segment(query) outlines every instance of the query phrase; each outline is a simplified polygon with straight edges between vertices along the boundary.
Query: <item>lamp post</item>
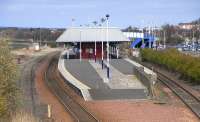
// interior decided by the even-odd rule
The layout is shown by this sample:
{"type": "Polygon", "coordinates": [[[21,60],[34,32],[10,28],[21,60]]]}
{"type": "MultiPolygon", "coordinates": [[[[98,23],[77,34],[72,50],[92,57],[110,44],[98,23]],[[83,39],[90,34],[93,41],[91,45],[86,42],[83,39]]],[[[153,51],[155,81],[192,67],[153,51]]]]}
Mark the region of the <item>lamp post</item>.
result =
{"type": "Polygon", "coordinates": [[[101,36],[102,46],[101,50],[102,48],[102,54],[101,52],[102,60],[102,68],[103,70],[103,66],[104,54],[104,41],[102,37],[103,35],[102,36],[103,32],[103,24],[105,21],[105,19],[103,18],[101,18],[101,24],[102,22],[101,27],[102,25],[101,32],[101,36]]]}
{"type": "Polygon", "coordinates": [[[109,14],[106,15],[107,27],[106,35],[107,47],[107,78],[111,77],[110,76],[110,72],[109,69],[110,71],[109,67],[110,68],[109,64],[110,66],[109,61],[109,46],[108,33],[108,20],[110,16],[109,14]]]}
{"type": "Polygon", "coordinates": [[[102,40],[101,44],[102,42],[101,46],[102,44],[101,50],[102,48],[101,52],[102,51],[101,55],[102,59],[102,63],[101,61],[102,65],[102,69],[103,69],[103,65],[104,55],[104,49],[103,45],[104,47],[103,42],[104,44],[102,36],[103,30],[103,28],[101,28],[101,40],[102,38],[101,42],[102,40]]]}

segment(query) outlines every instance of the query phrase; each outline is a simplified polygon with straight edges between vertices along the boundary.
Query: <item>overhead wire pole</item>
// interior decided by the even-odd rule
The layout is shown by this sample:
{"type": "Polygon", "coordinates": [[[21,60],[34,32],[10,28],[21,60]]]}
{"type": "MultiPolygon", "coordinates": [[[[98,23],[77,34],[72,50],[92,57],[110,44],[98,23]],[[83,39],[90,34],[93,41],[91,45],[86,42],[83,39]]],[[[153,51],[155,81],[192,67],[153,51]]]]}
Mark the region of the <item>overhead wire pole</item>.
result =
{"type": "MultiPolygon", "coordinates": [[[[141,26],[143,37],[141,35],[142,39],[142,47],[143,49],[144,41],[144,27],[141,26]]],[[[142,20],[142,25],[144,25],[144,20],[142,20]]]]}
{"type": "Polygon", "coordinates": [[[164,31],[164,50],[166,47],[166,38],[165,35],[166,37],[165,33],[165,29],[164,31]]]}
{"type": "Polygon", "coordinates": [[[143,33],[142,40],[142,49],[144,45],[144,31],[142,27],[142,35],[143,33]]]}
{"type": "Polygon", "coordinates": [[[152,36],[151,37],[153,38],[151,38],[153,42],[152,47],[154,50],[155,48],[155,27],[153,22],[152,27],[152,36]]]}
{"type": "Polygon", "coordinates": [[[109,57],[109,44],[108,35],[109,37],[108,32],[108,20],[110,16],[109,15],[108,13],[106,16],[107,23],[107,27],[106,31],[107,29],[106,34],[107,48],[107,76],[108,80],[110,76],[110,71],[108,70],[110,70],[109,57]]]}
{"type": "Polygon", "coordinates": [[[149,48],[151,48],[151,43],[150,45],[151,41],[150,39],[151,33],[151,27],[149,25],[149,48]]]}

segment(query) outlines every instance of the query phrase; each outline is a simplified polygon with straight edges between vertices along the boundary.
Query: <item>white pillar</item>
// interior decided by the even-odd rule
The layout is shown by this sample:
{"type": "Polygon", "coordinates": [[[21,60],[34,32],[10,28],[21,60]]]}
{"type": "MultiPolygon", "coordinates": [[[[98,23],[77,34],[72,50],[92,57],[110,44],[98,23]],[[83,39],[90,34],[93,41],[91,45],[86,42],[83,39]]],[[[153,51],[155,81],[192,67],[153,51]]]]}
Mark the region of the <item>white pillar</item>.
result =
{"type": "Polygon", "coordinates": [[[102,48],[101,56],[102,54],[102,68],[103,70],[103,66],[104,54],[104,49],[103,45],[104,47],[103,42],[104,42],[102,37],[103,35],[102,36],[103,28],[102,26],[101,33],[101,37],[102,45],[101,43],[102,47],[101,50],[102,48]]]}
{"type": "Polygon", "coordinates": [[[80,55],[80,62],[82,59],[82,51],[81,47],[82,49],[81,40],[80,42],[80,53],[79,51],[80,55]]]}
{"type": "Polygon", "coordinates": [[[116,50],[117,56],[117,60],[119,57],[119,51],[117,46],[116,50]]]}
{"type": "Polygon", "coordinates": [[[102,41],[102,62],[104,59],[104,50],[103,52],[104,49],[103,45],[104,47],[103,43],[103,39],[102,41]]]}
{"type": "Polygon", "coordinates": [[[69,50],[68,48],[67,55],[67,59],[69,59],[69,50]]]}
{"type": "Polygon", "coordinates": [[[80,31],[80,48],[79,46],[80,50],[79,48],[80,52],[79,51],[80,55],[80,62],[82,59],[82,48],[81,50],[82,46],[81,44],[82,38],[81,39],[82,33],[82,31],[80,31]]]}
{"type": "Polygon", "coordinates": [[[96,61],[96,39],[95,41],[95,63],[96,61]]]}

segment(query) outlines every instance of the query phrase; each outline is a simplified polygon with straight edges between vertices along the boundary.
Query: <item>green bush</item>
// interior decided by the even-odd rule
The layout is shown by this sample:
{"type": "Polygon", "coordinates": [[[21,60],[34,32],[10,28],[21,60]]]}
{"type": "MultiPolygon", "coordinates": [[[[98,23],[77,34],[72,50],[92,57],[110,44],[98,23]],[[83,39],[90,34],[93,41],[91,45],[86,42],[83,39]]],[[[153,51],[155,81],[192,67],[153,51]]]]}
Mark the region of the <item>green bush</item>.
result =
{"type": "Polygon", "coordinates": [[[159,65],[168,69],[169,70],[174,71],[180,73],[182,77],[188,79],[193,82],[200,83],[200,58],[195,57],[181,53],[175,49],[170,49],[161,51],[157,51],[150,49],[141,49],[141,53],[142,61],[148,61],[159,65]]]}
{"type": "Polygon", "coordinates": [[[18,101],[17,100],[19,91],[16,85],[16,81],[18,77],[19,73],[18,74],[17,66],[14,62],[14,57],[10,52],[10,50],[6,41],[4,40],[0,40],[0,118],[9,116],[12,112],[16,110],[18,101]]]}

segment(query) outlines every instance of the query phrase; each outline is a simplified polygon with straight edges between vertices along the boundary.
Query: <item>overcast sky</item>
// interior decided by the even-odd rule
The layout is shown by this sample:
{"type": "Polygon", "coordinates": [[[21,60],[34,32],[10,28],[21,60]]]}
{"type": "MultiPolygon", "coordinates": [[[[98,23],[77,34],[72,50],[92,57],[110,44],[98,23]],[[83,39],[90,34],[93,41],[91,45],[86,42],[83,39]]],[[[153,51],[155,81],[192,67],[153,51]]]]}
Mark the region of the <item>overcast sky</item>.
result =
{"type": "Polygon", "coordinates": [[[166,23],[175,24],[182,22],[188,22],[196,19],[200,17],[200,0],[0,0],[0,26],[31,27],[58,27],[65,28],[71,25],[71,19],[74,18],[75,20],[74,25],[78,26],[81,25],[90,24],[95,20],[99,21],[106,13],[110,14],[110,25],[123,28],[129,25],[141,27],[148,25],[155,25],[159,26],[166,23]]]}

